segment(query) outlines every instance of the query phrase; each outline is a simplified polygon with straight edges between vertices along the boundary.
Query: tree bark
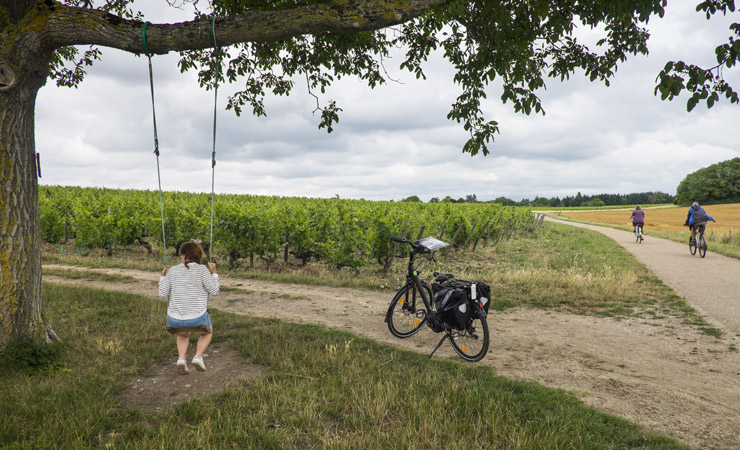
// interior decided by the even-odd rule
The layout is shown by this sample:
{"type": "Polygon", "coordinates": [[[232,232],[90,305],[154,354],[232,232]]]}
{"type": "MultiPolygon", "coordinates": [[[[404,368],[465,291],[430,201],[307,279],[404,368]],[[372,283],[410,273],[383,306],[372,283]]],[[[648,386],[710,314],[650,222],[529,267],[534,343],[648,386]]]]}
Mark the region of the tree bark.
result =
{"type": "Polygon", "coordinates": [[[6,347],[9,342],[22,337],[48,340],[56,334],[44,321],[41,291],[41,261],[37,173],[34,136],[34,111],[37,92],[44,83],[47,76],[51,52],[43,50],[32,36],[17,39],[11,44],[4,33],[0,56],[0,350],[6,347]]]}
{"type": "MultiPolygon", "coordinates": [[[[41,244],[39,223],[38,186],[34,134],[34,111],[37,92],[48,79],[51,59],[56,49],[72,45],[94,45],[115,48],[134,53],[144,53],[142,38],[143,22],[124,19],[99,10],[71,7],[54,0],[2,0],[0,12],[0,352],[14,339],[26,337],[48,341],[57,336],[44,320],[41,290],[41,244]]],[[[215,23],[217,41],[220,47],[245,42],[271,42],[299,35],[335,31],[353,32],[379,29],[408,21],[432,8],[446,4],[448,0],[359,0],[298,7],[294,9],[268,12],[250,11],[242,15],[219,18],[215,23]]],[[[197,50],[212,47],[211,24],[208,19],[174,24],[153,24],[146,29],[147,48],[150,54],[164,54],[172,51],[197,50]]]]}
{"type": "MultiPolygon", "coordinates": [[[[451,0],[357,0],[302,6],[285,10],[267,11],[250,10],[238,15],[217,18],[214,27],[218,46],[226,46],[247,42],[274,42],[301,35],[329,32],[355,32],[376,30],[407,22],[434,8],[447,4],[451,0]]],[[[51,5],[41,21],[44,25],[44,40],[56,48],[71,45],[96,45],[118,49],[133,53],[144,53],[142,34],[143,21],[125,19],[99,10],[71,7],[49,0],[43,3],[51,5]]],[[[152,54],[163,54],[173,51],[200,50],[214,47],[211,35],[211,20],[205,19],[192,21],[173,24],[152,24],[147,26],[146,33],[147,50],[152,54]]]]}

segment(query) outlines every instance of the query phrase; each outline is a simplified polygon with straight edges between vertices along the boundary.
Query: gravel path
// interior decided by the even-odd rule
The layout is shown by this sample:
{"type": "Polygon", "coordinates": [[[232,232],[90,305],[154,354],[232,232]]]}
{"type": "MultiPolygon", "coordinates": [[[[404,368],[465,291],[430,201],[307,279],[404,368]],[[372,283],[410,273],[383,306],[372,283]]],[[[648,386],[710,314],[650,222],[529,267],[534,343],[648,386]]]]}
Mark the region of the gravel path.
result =
{"type": "Polygon", "coordinates": [[[705,258],[700,258],[698,254],[692,256],[689,251],[688,243],[682,244],[646,235],[642,244],[637,244],[633,233],[610,228],[559,220],[547,217],[549,221],[595,230],[613,239],[634,255],[642,263],[648,267],[667,285],[683,298],[713,325],[729,335],[740,336],[740,261],[714,253],[709,249],[705,258]]]}

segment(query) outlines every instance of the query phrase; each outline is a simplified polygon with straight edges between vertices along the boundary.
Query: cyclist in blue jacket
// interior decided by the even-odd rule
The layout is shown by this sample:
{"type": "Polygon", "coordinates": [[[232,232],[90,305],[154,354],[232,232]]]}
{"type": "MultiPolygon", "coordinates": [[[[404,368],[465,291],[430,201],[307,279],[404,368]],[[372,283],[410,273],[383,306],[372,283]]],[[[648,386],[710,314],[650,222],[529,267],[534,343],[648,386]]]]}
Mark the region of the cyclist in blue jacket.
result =
{"type": "Polygon", "coordinates": [[[685,225],[689,226],[691,230],[690,242],[696,240],[696,231],[698,230],[702,233],[705,231],[707,222],[710,221],[716,222],[697,202],[693,202],[690,208],[689,208],[685,225]]]}

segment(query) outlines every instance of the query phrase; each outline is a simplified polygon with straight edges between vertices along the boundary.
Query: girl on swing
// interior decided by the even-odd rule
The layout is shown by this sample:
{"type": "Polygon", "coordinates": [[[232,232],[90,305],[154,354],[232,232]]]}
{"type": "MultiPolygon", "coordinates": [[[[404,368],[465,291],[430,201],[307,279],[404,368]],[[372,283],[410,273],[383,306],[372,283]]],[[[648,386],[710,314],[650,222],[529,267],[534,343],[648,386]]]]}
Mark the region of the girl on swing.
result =
{"type": "Polygon", "coordinates": [[[215,263],[209,262],[205,265],[200,264],[205,254],[198,243],[191,241],[182,244],[180,251],[182,258],[182,263],[172,267],[165,267],[159,282],[158,293],[161,298],[169,298],[167,314],[167,330],[177,335],[176,342],[178,353],[177,370],[178,374],[185,375],[190,373],[186,362],[186,354],[188,349],[190,332],[196,331],[200,333],[196,348],[196,353],[190,363],[200,372],[207,370],[203,361],[203,354],[211,342],[212,334],[212,325],[208,312],[208,295],[219,295],[220,285],[215,263]]]}

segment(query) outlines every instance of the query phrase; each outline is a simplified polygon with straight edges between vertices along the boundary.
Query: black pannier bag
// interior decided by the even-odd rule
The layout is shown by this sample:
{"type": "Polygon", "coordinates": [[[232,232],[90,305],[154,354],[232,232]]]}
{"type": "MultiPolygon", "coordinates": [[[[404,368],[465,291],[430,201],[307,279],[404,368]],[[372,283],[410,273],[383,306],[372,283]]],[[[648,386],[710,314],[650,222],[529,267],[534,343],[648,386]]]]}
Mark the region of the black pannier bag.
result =
{"type": "Polygon", "coordinates": [[[465,288],[455,287],[445,287],[434,293],[434,299],[438,314],[444,323],[454,328],[462,330],[466,328],[467,324],[473,313],[473,307],[469,301],[469,294],[465,288]]]}
{"type": "Polygon", "coordinates": [[[490,306],[491,300],[491,292],[490,288],[487,284],[480,282],[476,282],[476,299],[479,303],[479,304],[486,313],[487,315],[490,306]]]}

